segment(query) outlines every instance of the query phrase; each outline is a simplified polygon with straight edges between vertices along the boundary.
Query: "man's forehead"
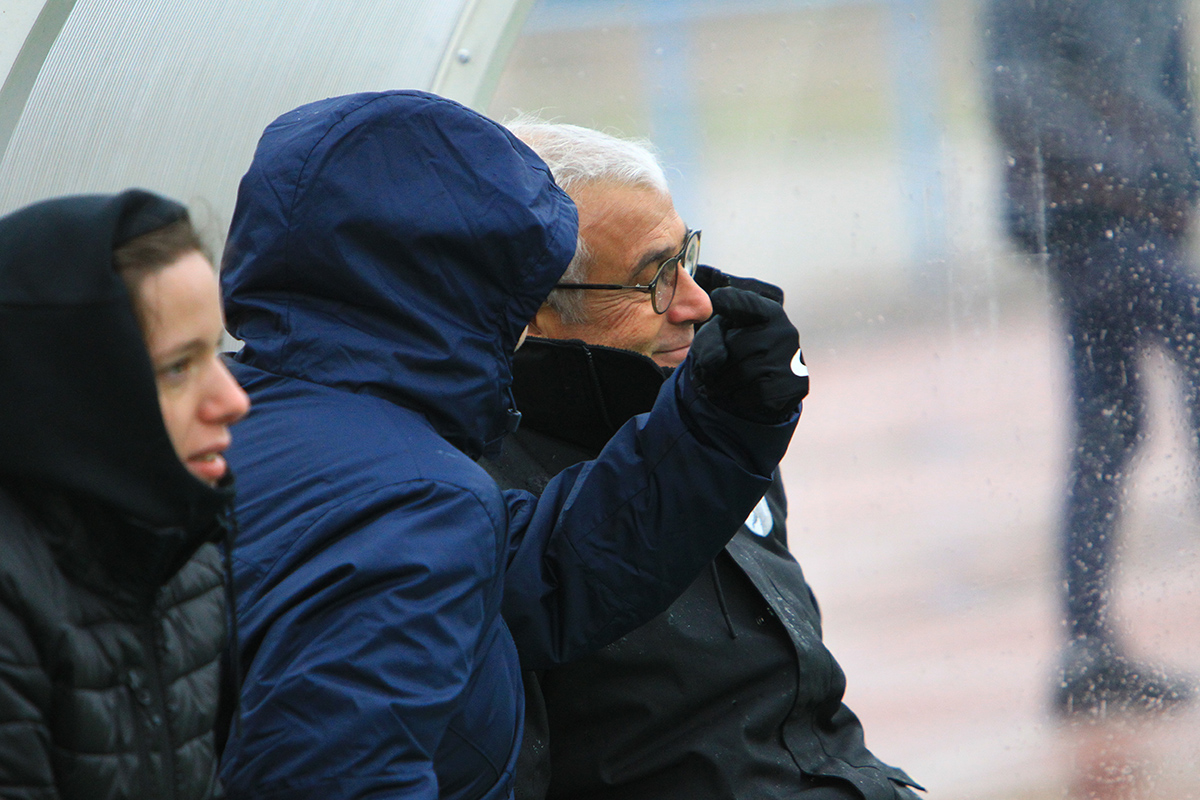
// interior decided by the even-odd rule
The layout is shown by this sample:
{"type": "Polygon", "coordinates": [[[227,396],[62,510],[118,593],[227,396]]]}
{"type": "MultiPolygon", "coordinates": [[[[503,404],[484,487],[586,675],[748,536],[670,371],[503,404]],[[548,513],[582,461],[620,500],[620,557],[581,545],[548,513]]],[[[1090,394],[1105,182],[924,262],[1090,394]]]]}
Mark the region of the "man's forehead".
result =
{"type": "Polygon", "coordinates": [[[598,181],[574,188],[571,194],[579,209],[581,224],[587,224],[609,216],[618,211],[651,215],[659,213],[665,208],[673,208],[671,194],[651,185],[617,183],[608,181],[598,181]]]}
{"type": "Polygon", "coordinates": [[[593,184],[577,192],[576,202],[579,209],[581,232],[587,245],[594,250],[593,269],[612,269],[619,266],[632,275],[675,254],[681,245],[686,234],[686,227],[674,208],[670,195],[654,187],[607,184],[593,184]]]}

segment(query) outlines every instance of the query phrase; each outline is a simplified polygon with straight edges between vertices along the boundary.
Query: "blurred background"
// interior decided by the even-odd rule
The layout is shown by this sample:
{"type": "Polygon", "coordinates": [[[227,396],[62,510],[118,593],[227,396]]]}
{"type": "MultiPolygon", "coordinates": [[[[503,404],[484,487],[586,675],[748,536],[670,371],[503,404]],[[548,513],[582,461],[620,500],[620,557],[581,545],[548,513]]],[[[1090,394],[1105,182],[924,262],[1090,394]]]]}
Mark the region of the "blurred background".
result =
{"type": "MultiPolygon", "coordinates": [[[[863,719],[868,745],[880,758],[903,767],[938,800],[1200,797],[1200,715],[1189,709],[1151,720],[1066,725],[1049,713],[1061,640],[1057,542],[1069,443],[1066,351],[1043,265],[1011,248],[1004,232],[1001,199],[1002,166],[987,114],[980,8],[968,0],[673,1],[540,0],[533,5],[487,111],[500,120],[521,111],[653,141],[667,165],[677,206],[690,227],[704,229],[704,263],[781,284],[790,316],[799,327],[814,387],[785,463],[791,544],[822,604],[826,640],[848,675],[847,704],[863,719]]],[[[1174,366],[1160,354],[1148,353],[1151,423],[1123,510],[1114,611],[1135,655],[1200,674],[1200,518],[1186,421],[1174,401],[1174,366]]]]}
{"type": "MultiPolygon", "coordinates": [[[[1002,223],[1002,159],[987,116],[981,4],[970,0],[267,0],[172,4],[141,0],[3,0],[0,17],[0,214],[43,196],[141,185],[188,201],[219,253],[237,187],[263,126],[295,105],[339,93],[401,87],[431,89],[503,119],[522,111],[653,141],[666,163],[677,205],[690,227],[704,229],[703,260],[730,273],[756,276],[783,286],[789,314],[800,329],[814,387],[785,463],[791,544],[822,604],[826,639],[848,675],[847,703],[862,718],[871,750],[927,786],[931,800],[1200,797],[1200,713],[1193,706],[1158,718],[1066,725],[1050,715],[1050,700],[1063,631],[1056,551],[1069,444],[1066,348],[1043,263],[1011,248],[1002,223]]],[[[1200,507],[1188,426],[1177,404],[1175,367],[1157,350],[1146,355],[1151,421],[1123,504],[1113,610],[1135,656],[1200,676],[1200,507]]]]}

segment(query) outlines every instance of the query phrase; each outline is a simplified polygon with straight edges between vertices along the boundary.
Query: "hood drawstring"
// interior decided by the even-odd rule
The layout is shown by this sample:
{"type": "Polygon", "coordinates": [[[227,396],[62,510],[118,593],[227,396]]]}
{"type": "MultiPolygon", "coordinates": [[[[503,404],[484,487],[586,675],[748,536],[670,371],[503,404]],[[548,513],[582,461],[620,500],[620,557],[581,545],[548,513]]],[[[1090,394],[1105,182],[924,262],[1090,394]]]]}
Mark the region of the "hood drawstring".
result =
{"type": "Polygon", "coordinates": [[[238,530],[236,513],[231,502],[221,517],[224,529],[223,558],[225,577],[224,581],[229,630],[228,655],[229,680],[232,696],[231,721],[218,718],[217,743],[217,753],[221,753],[229,735],[229,724],[232,724],[234,738],[240,740],[242,732],[241,721],[241,695],[243,679],[235,592],[233,582],[232,553],[238,530]]]}
{"type": "Polygon", "coordinates": [[[718,604],[724,618],[731,639],[737,639],[738,637],[733,625],[727,606],[720,580],[715,558],[710,564],[710,571],[718,604]]]}
{"type": "Polygon", "coordinates": [[[511,386],[507,390],[509,405],[506,413],[505,432],[506,435],[512,435],[518,430],[523,416],[517,407],[514,395],[511,386]]]}

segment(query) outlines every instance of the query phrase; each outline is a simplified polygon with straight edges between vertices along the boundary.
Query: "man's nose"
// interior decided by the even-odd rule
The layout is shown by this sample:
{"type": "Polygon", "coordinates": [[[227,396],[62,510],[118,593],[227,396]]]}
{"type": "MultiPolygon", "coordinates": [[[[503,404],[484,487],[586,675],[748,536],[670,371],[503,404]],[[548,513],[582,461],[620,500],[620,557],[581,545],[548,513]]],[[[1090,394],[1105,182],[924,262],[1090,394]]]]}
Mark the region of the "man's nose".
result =
{"type": "Polygon", "coordinates": [[[691,275],[681,269],[679,272],[675,295],[671,304],[666,313],[669,321],[674,324],[697,324],[708,319],[713,313],[711,302],[707,293],[699,286],[691,275]]]}

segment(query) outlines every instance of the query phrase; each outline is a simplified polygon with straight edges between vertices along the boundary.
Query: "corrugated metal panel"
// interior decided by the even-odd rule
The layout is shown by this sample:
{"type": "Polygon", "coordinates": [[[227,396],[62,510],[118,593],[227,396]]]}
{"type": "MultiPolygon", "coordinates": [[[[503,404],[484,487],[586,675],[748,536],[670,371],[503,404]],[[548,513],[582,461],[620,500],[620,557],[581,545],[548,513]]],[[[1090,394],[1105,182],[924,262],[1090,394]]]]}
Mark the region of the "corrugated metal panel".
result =
{"type": "MultiPolygon", "coordinates": [[[[464,7],[479,5],[468,0],[255,0],[219,0],[202,3],[161,3],[148,0],[78,0],[45,58],[0,161],[0,214],[45,196],[84,191],[111,191],[135,185],[159,191],[191,204],[215,241],[226,229],[236,190],[263,127],[279,114],[305,102],[342,93],[390,88],[433,88],[436,75],[446,82],[447,59],[464,35],[478,36],[475,30],[464,31],[464,7]]],[[[485,76],[478,68],[476,81],[447,81],[469,95],[485,76]]],[[[521,0],[499,0],[500,18],[508,21],[521,0]]],[[[492,37],[499,42],[507,26],[494,27],[492,37]]]]}

